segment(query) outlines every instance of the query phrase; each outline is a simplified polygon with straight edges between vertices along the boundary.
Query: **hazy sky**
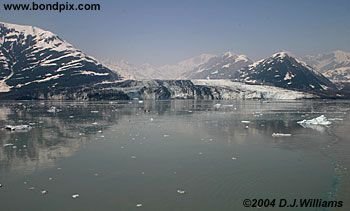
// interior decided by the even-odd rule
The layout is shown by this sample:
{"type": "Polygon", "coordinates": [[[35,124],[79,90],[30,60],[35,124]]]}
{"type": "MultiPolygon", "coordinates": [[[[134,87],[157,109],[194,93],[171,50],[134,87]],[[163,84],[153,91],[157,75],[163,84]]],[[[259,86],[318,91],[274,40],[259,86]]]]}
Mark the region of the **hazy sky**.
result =
{"type": "MultiPolygon", "coordinates": [[[[108,0],[101,1],[81,0],[82,3],[101,3],[102,11],[84,12],[7,12],[0,8],[0,20],[4,22],[33,25],[40,27],[53,32],[89,54],[98,58],[110,57],[127,60],[138,64],[146,62],[156,64],[175,63],[183,59],[203,53],[210,53],[219,54],[228,50],[245,54],[254,59],[265,57],[279,50],[286,50],[298,55],[319,53],[338,49],[350,51],[350,0],[344,0],[212,0],[108,0]]],[[[1,0],[0,4],[14,2],[9,0],[1,0]]],[[[50,0],[42,1],[37,1],[46,3],[55,2],[50,0]]],[[[23,0],[21,3],[32,2],[23,0]]]]}

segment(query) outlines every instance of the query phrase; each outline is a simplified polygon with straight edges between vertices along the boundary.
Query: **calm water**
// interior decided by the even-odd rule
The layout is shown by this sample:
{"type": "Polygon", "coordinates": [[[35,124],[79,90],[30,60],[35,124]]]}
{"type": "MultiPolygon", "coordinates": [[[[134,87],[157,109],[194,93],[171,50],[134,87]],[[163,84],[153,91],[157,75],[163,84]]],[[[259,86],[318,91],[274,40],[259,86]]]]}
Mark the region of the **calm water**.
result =
{"type": "MultiPolygon", "coordinates": [[[[343,200],[345,205],[342,210],[350,210],[350,182],[349,178],[350,160],[350,101],[296,101],[292,102],[230,101],[215,102],[209,101],[186,101],[142,102],[127,102],[82,103],[72,102],[0,102],[0,128],[9,125],[31,124],[33,128],[27,132],[11,132],[4,129],[0,130],[0,182],[3,186],[0,190],[0,210],[85,210],[250,210],[243,207],[242,202],[244,198],[320,198],[326,200],[343,200]],[[329,118],[336,118],[330,127],[303,128],[296,123],[298,120],[314,118],[322,114],[329,118]],[[290,133],[291,137],[272,138],[273,132],[290,133]],[[53,105],[61,112],[53,113],[46,111],[53,105]],[[72,194],[79,194],[79,198],[73,199],[72,194]],[[217,109],[213,106],[219,102],[221,107],[217,109]],[[47,190],[48,194],[42,194],[41,190],[47,190]],[[178,193],[177,190],[184,190],[185,194],[178,193]],[[244,124],[240,121],[251,121],[244,124]]],[[[309,208],[304,210],[331,210],[309,208]]],[[[286,210],[303,210],[295,208],[286,210]]]]}

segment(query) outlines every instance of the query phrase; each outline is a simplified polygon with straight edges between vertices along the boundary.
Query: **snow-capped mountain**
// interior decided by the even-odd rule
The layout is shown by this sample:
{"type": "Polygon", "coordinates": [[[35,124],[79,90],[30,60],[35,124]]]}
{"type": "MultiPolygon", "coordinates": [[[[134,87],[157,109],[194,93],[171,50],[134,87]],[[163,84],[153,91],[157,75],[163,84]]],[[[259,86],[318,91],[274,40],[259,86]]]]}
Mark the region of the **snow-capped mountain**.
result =
{"type": "Polygon", "coordinates": [[[302,60],[306,62],[309,65],[313,67],[317,70],[322,73],[328,78],[335,82],[350,82],[350,53],[338,50],[325,54],[321,54],[314,56],[308,56],[302,57],[302,60]]]}
{"type": "Polygon", "coordinates": [[[279,52],[266,59],[261,60],[247,67],[240,70],[240,76],[236,79],[246,82],[254,84],[260,84],[271,85],[288,89],[294,90],[298,90],[310,92],[315,92],[320,93],[329,92],[336,89],[335,85],[329,80],[320,73],[314,70],[309,66],[303,62],[298,60],[284,52],[279,52]]]}
{"type": "Polygon", "coordinates": [[[220,56],[213,57],[206,62],[183,74],[183,78],[194,79],[226,79],[234,77],[238,74],[238,70],[249,65],[254,62],[245,55],[241,55],[235,54],[231,52],[227,52],[220,56]]]}
{"type": "Polygon", "coordinates": [[[63,89],[96,83],[96,82],[109,81],[120,79],[119,75],[105,67],[96,60],[75,48],[70,44],[51,32],[35,27],[4,23],[0,23],[0,92],[10,92],[8,91],[20,92],[27,91],[29,96],[32,90],[40,90],[63,89]]]}

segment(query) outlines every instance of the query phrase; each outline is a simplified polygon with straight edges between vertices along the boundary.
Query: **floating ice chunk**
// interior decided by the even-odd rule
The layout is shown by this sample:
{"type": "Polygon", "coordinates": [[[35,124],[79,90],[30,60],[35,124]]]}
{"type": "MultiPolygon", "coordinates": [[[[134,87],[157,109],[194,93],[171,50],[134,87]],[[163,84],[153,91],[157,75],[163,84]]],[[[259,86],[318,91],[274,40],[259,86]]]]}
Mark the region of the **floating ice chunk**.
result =
{"type": "Polygon", "coordinates": [[[215,104],[214,107],[215,109],[219,109],[221,106],[221,104],[215,104]]]}
{"type": "Polygon", "coordinates": [[[187,192],[184,190],[179,189],[178,188],[177,193],[181,194],[185,194],[187,192]]]}
{"type": "Polygon", "coordinates": [[[4,187],[3,186],[0,182],[0,188],[4,187]]]}
{"type": "Polygon", "coordinates": [[[237,160],[237,157],[232,157],[232,160],[237,160]]]}
{"type": "Polygon", "coordinates": [[[163,137],[169,137],[169,135],[168,134],[164,134],[163,137]]]}
{"type": "Polygon", "coordinates": [[[89,111],[92,113],[99,113],[99,111],[93,110],[94,111],[89,111]]]}
{"type": "Polygon", "coordinates": [[[98,123],[97,122],[93,122],[92,125],[98,125],[98,123]]]}
{"type": "Polygon", "coordinates": [[[46,195],[44,194],[48,194],[48,191],[46,190],[41,190],[41,194],[46,195]]]}
{"type": "Polygon", "coordinates": [[[139,100],[138,103],[141,104],[145,101],[139,100]]]}
{"type": "Polygon", "coordinates": [[[7,144],[2,145],[5,147],[12,146],[15,144],[9,143],[7,144]]]}
{"type": "Polygon", "coordinates": [[[328,120],[327,119],[324,115],[322,115],[318,117],[313,119],[307,120],[298,121],[297,123],[304,127],[306,126],[304,125],[322,125],[326,126],[331,124],[332,123],[328,120]]]}
{"type": "Polygon", "coordinates": [[[132,159],[136,159],[136,156],[131,156],[132,159]]]}
{"type": "Polygon", "coordinates": [[[241,123],[248,124],[250,123],[250,121],[244,120],[242,120],[241,123]]]}
{"type": "Polygon", "coordinates": [[[36,187],[30,187],[27,189],[32,190],[36,189],[34,188],[36,187]]]}
{"type": "Polygon", "coordinates": [[[80,195],[78,194],[73,194],[72,197],[74,199],[78,198],[80,195]]]}
{"type": "Polygon", "coordinates": [[[289,134],[277,133],[273,133],[272,136],[273,137],[289,137],[293,135],[289,134]]]}
{"type": "Polygon", "coordinates": [[[51,108],[47,110],[47,112],[52,113],[56,113],[61,111],[61,109],[57,109],[56,107],[52,106],[53,107],[49,107],[51,108]]]}
{"type": "Polygon", "coordinates": [[[7,125],[6,124],[5,129],[12,131],[21,131],[25,132],[30,130],[33,128],[29,125],[19,125],[15,126],[11,125],[7,125]]]}
{"type": "Polygon", "coordinates": [[[154,121],[154,119],[152,118],[150,118],[150,121],[154,121]]]}
{"type": "Polygon", "coordinates": [[[144,206],[140,203],[135,205],[137,206],[135,207],[140,207],[144,206]]]}

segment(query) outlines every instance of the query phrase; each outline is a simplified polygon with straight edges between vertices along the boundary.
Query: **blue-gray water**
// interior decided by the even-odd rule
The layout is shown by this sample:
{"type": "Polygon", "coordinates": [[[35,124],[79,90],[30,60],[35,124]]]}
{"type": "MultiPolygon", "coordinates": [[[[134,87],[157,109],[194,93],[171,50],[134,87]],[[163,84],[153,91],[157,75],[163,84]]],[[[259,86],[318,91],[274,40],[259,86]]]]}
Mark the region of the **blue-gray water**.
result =
{"type": "MultiPolygon", "coordinates": [[[[0,131],[0,210],[133,210],[250,210],[243,207],[242,202],[244,198],[288,198],[319,198],[325,200],[344,200],[344,207],[336,210],[350,210],[350,185],[348,172],[350,167],[350,101],[298,101],[284,102],[262,101],[180,101],[147,101],[86,103],[72,102],[0,102],[0,127],[7,125],[31,124],[33,128],[27,132],[12,132],[4,129],[0,131]],[[304,128],[297,124],[298,120],[314,118],[323,114],[333,120],[329,127],[304,128]],[[272,133],[292,133],[291,137],[272,137],[272,133]],[[47,112],[53,106],[62,111],[55,113],[47,112]],[[79,198],[73,199],[72,194],[79,194],[79,198]],[[180,194],[177,190],[184,190],[186,194],[180,194]],[[48,194],[42,194],[41,190],[47,190],[48,194]],[[218,102],[221,106],[214,106],[218,102]]],[[[293,208],[293,210],[333,210],[316,208],[293,208]]],[[[281,208],[265,209],[258,210],[281,210],[281,208]]]]}

